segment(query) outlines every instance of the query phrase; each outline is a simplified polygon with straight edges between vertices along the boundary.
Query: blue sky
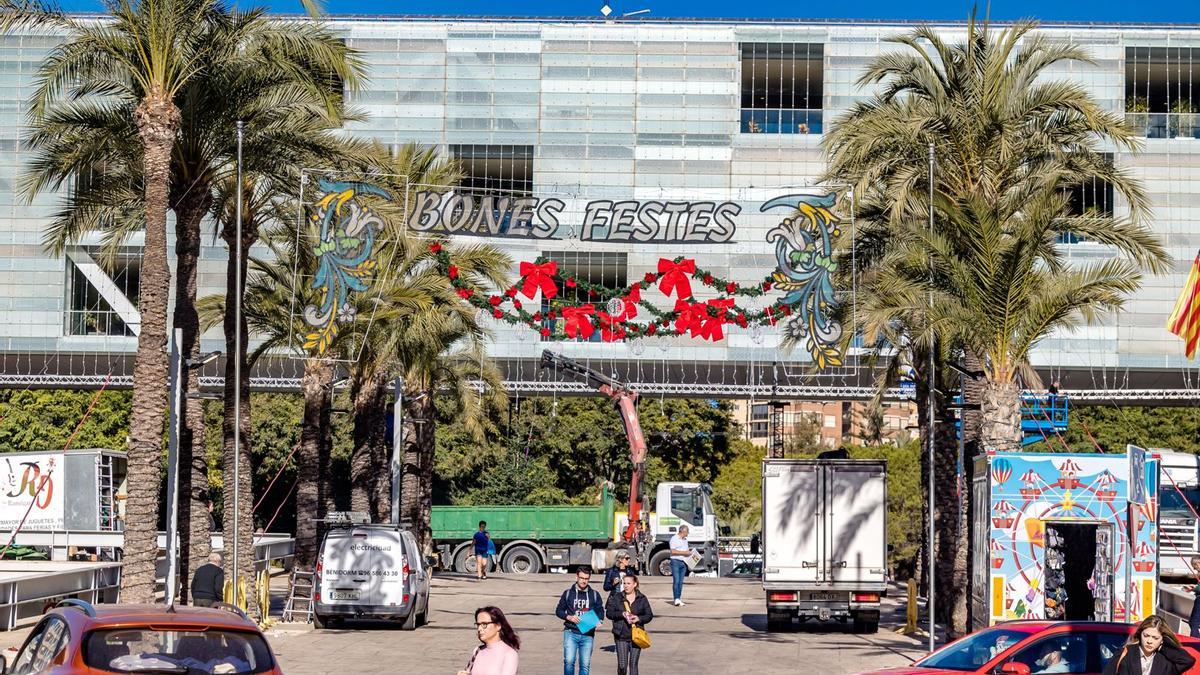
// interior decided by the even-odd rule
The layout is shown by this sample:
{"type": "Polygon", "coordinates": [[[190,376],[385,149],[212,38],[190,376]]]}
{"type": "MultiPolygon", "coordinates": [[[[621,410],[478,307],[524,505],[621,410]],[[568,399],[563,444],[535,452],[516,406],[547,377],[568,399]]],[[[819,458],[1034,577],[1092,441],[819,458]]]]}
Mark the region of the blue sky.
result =
{"type": "MultiPolygon", "coordinates": [[[[895,20],[955,20],[964,18],[974,3],[970,0],[940,0],[924,2],[897,2],[893,0],[861,0],[854,2],[809,3],[779,0],[763,0],[747,3],[707,0],[610,0],[616,14],[650,8],[650,17],[718,17],[895,20]]],[[[1200,0],[1170,0],[1155,2],[1140,0],[1002,0],[992,3],[991,16],[996,19],[1035,18],[1045,21],[1108,22],[1200,23],[1200,0]]],[[[562,16],[599,17],[601,0],[331,0],[326,0],[326,10],[332,14],[562,16]]],[[[97,0],[61,0],[64,8],[81,11],[97,11],[103,6],[97,0]]],[[[294,12],[299,10],[299,2],[292,0],[260,0],[277,11],[294,12]]]]}

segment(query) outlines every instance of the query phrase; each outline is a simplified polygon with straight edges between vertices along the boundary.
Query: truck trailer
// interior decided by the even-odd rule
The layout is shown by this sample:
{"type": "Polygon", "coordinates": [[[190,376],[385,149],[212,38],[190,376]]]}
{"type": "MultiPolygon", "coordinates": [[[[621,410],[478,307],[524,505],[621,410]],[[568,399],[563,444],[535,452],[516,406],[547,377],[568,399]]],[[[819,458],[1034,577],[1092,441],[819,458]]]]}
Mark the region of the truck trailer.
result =
{"type": "Polygon", "coordinates": [[[816,621],[849,623],[855,632],[874,633],[878,628],[881,599],[887,584],[886,460],[816,459],[765,459],[762,466],[762,576],[769,630],[781,630],[796,622],[816,621]]]}
{"type": "MultiPolygon", "coordinates": [[[[432,506],[431,522],[434,544],[444,567],[463,573],[474,573],[476,562],[472,550],[471,536],[477,531],[479,521],[486,521],[488,532],[495,544],[500,569],[507,573],[534,574],[553,567],[566,568],[588,565],[598,570],[610,566],[617,549],[627,546],[622,536],[628,517],[616,511],[613,498],[605,487],[599,504],[594,506],[551,505],[547,506],[516,505],[432,506]]],[[[694,571],[716,570],[718,527],[709,486],[701,483],[663,482],[656,487],[656,509],[649,514],[645,559],[651,575],[669,575],[669,540],[683,524],[689,526],[689,545],[700,552],[702,559],[694,571]]]]}

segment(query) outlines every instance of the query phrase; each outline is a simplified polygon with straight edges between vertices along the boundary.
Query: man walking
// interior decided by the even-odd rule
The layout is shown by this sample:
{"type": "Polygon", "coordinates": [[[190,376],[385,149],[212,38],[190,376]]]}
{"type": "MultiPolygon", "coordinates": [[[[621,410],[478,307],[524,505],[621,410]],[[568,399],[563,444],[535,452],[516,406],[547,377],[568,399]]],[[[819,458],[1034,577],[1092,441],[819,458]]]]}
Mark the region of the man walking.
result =
{"type": "Polygon", "coordinates": [[[214,552],[209,555],[209,562],[201,566],[194,572],[191,587],[191,594],[194,606],[201,607],[211,607],[223,599],[224,583],[224,577],[222,567],[223,560],[221,554],[214,552]]]}
{"type": "Polygon", "coordinates": [[[476,572],[477,580],[482,580],[487,578],[487,571],[490,558],[489,550],[492,545],[488,532],[486,531],[487,523],[481,520],[478,525],[478,530],[473,536],[473,547],[476,560],[476,572]]]}
{"type": "Polygon", "coordinates": [[[673,582],[673,605],[678,606],[684,606],[681,596],[684,576],[687,570],[687,560],[692,556],[687,540],[689,529],[687,525],[681,525],[678,529],[676,534],[672,536],[669,542],[671,558],[670,564],[673,582]]]}
{"type": "Polygon", "coordinates": [[[596,626],[604,618],[604,604],[600,594],[594,589],[589,587],[591,572],[589,567],[582,567],[577,570],[575,584],[562,593],[555,614],[564,621],[563,643],[564,675],[575,675],[578,661],[578,675],[589,675],[596,626]]]}

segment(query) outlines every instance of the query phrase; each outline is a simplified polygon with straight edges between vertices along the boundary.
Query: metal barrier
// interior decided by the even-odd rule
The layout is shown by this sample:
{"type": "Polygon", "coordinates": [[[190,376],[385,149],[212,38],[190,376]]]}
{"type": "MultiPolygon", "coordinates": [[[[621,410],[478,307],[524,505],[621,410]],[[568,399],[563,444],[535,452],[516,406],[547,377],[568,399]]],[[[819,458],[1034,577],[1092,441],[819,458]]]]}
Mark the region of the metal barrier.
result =
{"type": "Polygon", "coordinates": [[[115,562],[94,563],[83,562],[27,561],[0,561],[0,630],[12,630],[20,621],[41,616],[48,605],[67,597],[78,597],[93,603],[116,602],[119,597],[121,565],[115,562]]]}
{"type": "MultiPolygon", "coordinates": [[[[52,559],[66,561],[69,548],[102,549],[115,549],[123,547],[124,537],[122,532],[102,531],[51,531],[23,530],[16,535],[15,545],[51,548],[52,559]]],[[[295,539],[287,533],[266,533],[253,535],[256,570],[269,569],[274,562],[280,562],[284,571],[290,571],[295,549],[295,539]]],[[[213,551],[224,551],[224,540],[221,533],[212,533],[210,543],[213,551]]],[[[160,532],[158,536],[159,551],[165,551],[166,535],[160,532]]]]}

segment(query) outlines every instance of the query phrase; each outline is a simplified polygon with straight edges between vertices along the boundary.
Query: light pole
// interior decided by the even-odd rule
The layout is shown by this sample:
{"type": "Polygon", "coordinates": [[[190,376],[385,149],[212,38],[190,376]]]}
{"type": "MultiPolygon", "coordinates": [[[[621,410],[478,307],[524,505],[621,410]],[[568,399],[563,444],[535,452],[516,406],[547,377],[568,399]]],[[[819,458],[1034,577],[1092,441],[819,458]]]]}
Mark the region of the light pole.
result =
{"type": "Polygon", "coordinates": [[[237,140],[236,199],[235,234],[235,310],[234,401],[233,500],[233,531],[231,583],[236,604],[240,567],[239,549],[240,539],[239,533],[240,493],[240,433],[240,415],[242,347],[241,325],[242,319],[242,230],[243,184],[242,150],[244,123],[240,120],[236,121],[237,140]]]}
{"type": "Polygon", "coordinates": [[[174,328],[169,345],[169,433],[168,456],[167,507],[166,521],[167,573],[164,594],[167,608],[173,607],[178,585],[179,548],[177,539],[178,535],[178,512],[179,502],[178,487],[179,433],[181,424],[182,404],[182,393],[181,388],[183,359],[180,349],[183,333],[181,328],[174,328]]]}
{"type": "MultiPolygon", "coordinates": [[[[935,361],[936,341],[933,336],[931,324],[927,326],[930,331],[928,390],[928,480],[929,520],[928,547],[928,573],[929,651],[933,651],[936,645],[935,588],[936,571],[935,566],[935,510],[935,438],[937,425],[935,399],[936,394],[935,361]]],[[[928,227],[931,236],[933,232],[934,216],[934,191],[935,145],[931,141],[928,146],[928,183],[929,198],[928,227]]],[[[929,308],[926,321],[928,325],[932,315],[933,293],[931,284],[928,296],[929,308]]],[[[931,263],[930,278],[932,283],[933,273],[931,263]]]]}
{"type": "MultiPolygon", "coordinates": [[[[187,370],[199,368],[217,358],[221,352],[211,352],[196,360],[186,359],[181,352],[183,333],[182,328],[174,328],[169,344],[169,417],[166,537],[167,577],[164,592],[167,608],[174,606],[177,591],[179,572],[178,516],[179,512],[179,435],[183,417],[183,384],[187,370]]],[[[200,397],[199,392],[195,392],[188,397],[200,397]]]]}

